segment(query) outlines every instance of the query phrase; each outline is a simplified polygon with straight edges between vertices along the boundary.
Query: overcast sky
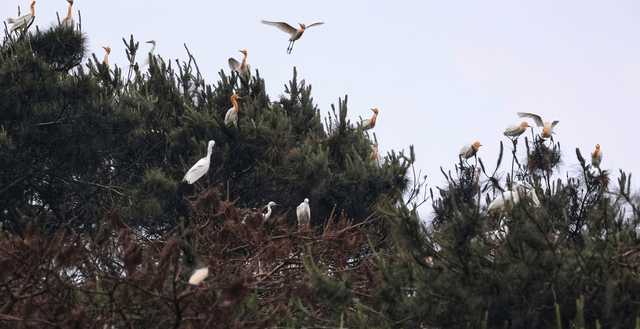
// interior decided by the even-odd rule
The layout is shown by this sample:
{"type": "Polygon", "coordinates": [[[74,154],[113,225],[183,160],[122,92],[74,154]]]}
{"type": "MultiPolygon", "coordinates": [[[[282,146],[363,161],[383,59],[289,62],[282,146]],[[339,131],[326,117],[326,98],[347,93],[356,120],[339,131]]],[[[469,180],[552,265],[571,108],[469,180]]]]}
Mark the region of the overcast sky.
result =
{"type": "MultiPolygon", "coordinates": [[[[440,186],[445,182],[439,168],[453,171],[461,146],[479,140],[483,145],[478,153],[489,170],[495,165],[501,140],[509,153],[511,143],[502,134],[507,125],[523,122],[515,112],[537,113],[546,121],[559,120],[554,138],[562,144],[565,171],[576,172],[576,147],[587,157],[600,143],[604,156],[601,167],[617,174],[619,169],[636,174],[640,173],[638,142],[640,138],[640,2],[636,1],[318,1],[168,1],[160,0],[110,1],[76,0],[72,14],[78,22],[78,9],[82,16],[82,29],[89,39],[89,47],[101,60],[105,55],[101,46],[111,46],[110,63],[124,68],[127,64],[123,40],[133,35],[145,56],[152,45],[143,43],[154,38],[157,42],[156,52],[166,60],[187,60],[185,43],[195,58],[207,83],[215,85],[221,68],[228,74],[228,57],[241,58],[240,48],[248,51],[248,62],[263,76],[271,101],[277,101],[296,66],[299,78],[313,86],[312,95],[323,117],[338,100],[348,94],[349,119],[354,122],[372,115],[370,108],[377,107],[380,111],[375,129],[381,155],[415,146],[417,156],[416,169],[429,176],[427,181],[430,187],[440,186]],[[292,25],[326,22],[320,26],[310,28],[295,44],[291,55],[287,55],[288,35],[274,27],[261,24],[260,19],[287,22],[292,25]]],[[[35,25],[46,28],[56,22],[56,11],[63,18],[69,5],[65,0],[37,0],[35,25]]],[[[27,0],[0,0],[0,16],[15,17],[19,5],[24,15],[31,2],[27,0]]],[[[421,209],[424,218],[431,209],[430,202],[421,209]]],[[[506,157],[502,168],[507,171],[510,157],[506,157]]],[[[639,187],[636,176],[631,186],[639,187]]]]}

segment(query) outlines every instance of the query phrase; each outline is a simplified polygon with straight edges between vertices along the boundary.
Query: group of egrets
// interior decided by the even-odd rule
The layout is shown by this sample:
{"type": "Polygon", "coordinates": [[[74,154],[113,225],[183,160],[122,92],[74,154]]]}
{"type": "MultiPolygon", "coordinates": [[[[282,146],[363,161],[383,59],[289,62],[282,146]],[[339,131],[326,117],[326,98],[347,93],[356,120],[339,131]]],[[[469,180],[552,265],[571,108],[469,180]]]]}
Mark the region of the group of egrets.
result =
{"type": "MultiPolygon", "coordinates": [[[[517,181],[512,181],[510,190],[503,193],[497,197],[489,204],[487,209],[490,214],[500,214],[504,215],[507,205],[512,206],[516,205],[522,200],[528,200],[532,203],[534,207],[540,207],[540,202],[535,191],[534,187],[527,182],[517,181]]],[[[539,115],[529,113],[517,112],[518,116],[532,118],[538,127],[543,127],[540,137],[544,139],[552,136],[553,130],[560,121],[544,122],[539,115]]],[[[516,139],[525,132],[527,128],[534,128],[525,121],[520,124],[509,125],[505,130],[503,134],[512,140],[516,139]]],[[[466,144],[460,151],[459,156],[466,160],[476,155],[481,144],[477,142],[466,144]]],[[[508,233],[508,228],[506,225],[506,217],[502,216],[499,222],[499,229],[488,233],[490,238],[494,239],[502,237],[508,233]]],[[[595,150],[591,155],[593,167],[600,169],[600,164],[602,160],[602,152],[598,143],[595,150]]]]}
{"type": "MultiPolygon", "coordinates": [[[[28,26],[35,17],[35,7],[36,1],[32,1],[30,8],[30,12],[24,15],[17,18],[8,18],[7,20],[9,24],[13,24],[12,28],[12,32],[24,26],[28,26]]],[[[69,4],[67,16],[62,20],[61,24],[65,26],[71,27],[73,28],[75,23],[71,13],[74,0],[66,0],[69,4]]]]}

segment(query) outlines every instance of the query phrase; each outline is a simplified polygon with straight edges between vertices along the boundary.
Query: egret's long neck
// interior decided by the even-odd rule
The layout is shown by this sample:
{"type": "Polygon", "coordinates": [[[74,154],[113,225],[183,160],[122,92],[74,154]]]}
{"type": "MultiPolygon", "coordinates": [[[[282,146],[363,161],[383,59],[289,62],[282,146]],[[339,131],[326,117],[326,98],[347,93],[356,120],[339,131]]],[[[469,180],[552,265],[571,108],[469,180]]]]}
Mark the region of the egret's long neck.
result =
{"type": "Polygon", "coordinates": [[[378,114],[376,113],[375,112],[371,119],[371,124],[374,124],[376,120],[378,114]]]}
{"type": "Polygon", "coordinates": [[[244,53],[244,57],[241,64],[241,68],[243,68],[247,65],[246,64],[247,53],[244,53]]]}
{"type": "Polygon", "coordinates": [[[109,68],[109,63],[108,58],[109,54],[108,52],[105,56],[104,61],[107,67],[109,68]]]}
{"type": "Polygon", "coordinates": [[[35,11],[34,9],[35,3],[32,3],[31,6],[31,12],[32,16],[35,16],[35,11]]]}
{"type": "MultiPolygon", "coordinates": [[[[68,14],[66,18],[66,19],[70,19],[72,15],[72,5],[71,3],[68,9],[68,14]]],[[[32,10],[32,15],[33,13],[33,8],[32,10]]]]}
{"type": "Polygon", "coordinates": [[[150,51],[150,54],[153,54],[154,50],[155,50],[156,46],[154,43],[150,51]]]}
{"type": "Polygon", "coordinates": [[[236,99],[233,99],[232,102],[233,105],[235,110],[234,109],[234,114],[237,114],[239,110],[239,109],[236,99]]]}

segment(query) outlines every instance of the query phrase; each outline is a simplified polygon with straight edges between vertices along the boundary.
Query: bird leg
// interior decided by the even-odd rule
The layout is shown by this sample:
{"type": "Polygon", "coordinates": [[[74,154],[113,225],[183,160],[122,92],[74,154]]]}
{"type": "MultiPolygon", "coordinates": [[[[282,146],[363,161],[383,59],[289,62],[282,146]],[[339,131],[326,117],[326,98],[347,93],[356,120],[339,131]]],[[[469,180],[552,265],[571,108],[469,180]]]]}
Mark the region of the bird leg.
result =
{"type": "Polygon", "coordinates": [[[290,43],[287,49],[287,54],[290,54],[292,50],[293,46],[293,45],[295,41],[290,41],[290,43]]]}

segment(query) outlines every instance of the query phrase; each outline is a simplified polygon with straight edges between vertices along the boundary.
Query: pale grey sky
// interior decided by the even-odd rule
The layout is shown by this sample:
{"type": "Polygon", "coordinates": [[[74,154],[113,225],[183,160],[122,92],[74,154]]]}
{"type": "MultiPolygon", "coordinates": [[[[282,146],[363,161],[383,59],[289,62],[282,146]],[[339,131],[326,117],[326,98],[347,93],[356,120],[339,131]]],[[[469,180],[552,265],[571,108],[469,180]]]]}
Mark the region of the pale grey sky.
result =
{"type": "MultiPolygon", "coordinates": [[[[381,156],[392,149],[399,151],[415,144],[418,170],[427,175],[430,188],[442,185],[444,180],[438,167],[452,171],[462,145],[478,140],[483,144],[478,153],[490,170],[495,164],[501,140],[510,154],[510,142],[502,134],[507,125],[523,122],[515,112],[537,113],[546,121],[560,120],[553,138],[561,143],[566,171],[576,171],[575,147],[587,158],[598,142],[604,154],[601,168],[612,170],[616,178],[619,168],[637,175],[640,171],[638,149],[640,113],[640,2],[636,1],[321,1],[314,2],[296,1],[99,1],[75,0],[73,15],[78,21],[77,10],[81,10],[83,29],[89,39],[90,51],[104,58],[103,46],[111,46],[110,62],[123,68],[127,65],[122,37],[128,40],[131,34],[139,41],[144,57],[151,46],[144,41],[155,39],[158,44],[155,52],[167,60],[187,61],[185,42],[196,59],[207,83],[216,84],[220,68],[228,72],[227,58],[242,59],[241,48],[248,51],[248,61],[265,79],[270,98],[276,101],[297,67],[299,77],[313,86],[312,94],[324,117],[332,104],[348,95],[349,118],[353,122],[371,116],[370,108],[376,107],[381,111],[375,128],[381,156]],[[286,54],[288,36],[277,28],[261,24],[260,19],[288,22],[293,25],[323,21],[324,25],[311,28],[296,42],[291,55],[286,54]]],[[[36,6],[36,24],[44,28],[54,23],[56,11],[64,18],[68,4],[63,0],[39,0],[36,6]]],[[[24,13],[32,1],[0,0],[0,16],[16,17],[18,4],[24,13]]],[[[424,217],[432,210],[429,203],[420,210],[424,217]]]]}

